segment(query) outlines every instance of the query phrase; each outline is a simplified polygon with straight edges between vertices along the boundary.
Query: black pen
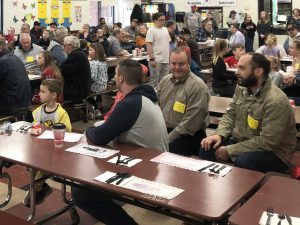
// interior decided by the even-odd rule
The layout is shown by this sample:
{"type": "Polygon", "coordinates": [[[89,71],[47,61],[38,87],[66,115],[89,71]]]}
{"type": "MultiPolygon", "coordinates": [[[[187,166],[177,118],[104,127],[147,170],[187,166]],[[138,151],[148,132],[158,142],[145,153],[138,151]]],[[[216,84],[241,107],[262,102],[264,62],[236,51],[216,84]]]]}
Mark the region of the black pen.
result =
{"type": "Polygon", "coordinates": [[[207,169],[208,168],[209,168],[215,165],[217,163],[213,163],[209,164],[209,165],[202,168],[197,171],[200,172],[201,172],[207,169]]]}

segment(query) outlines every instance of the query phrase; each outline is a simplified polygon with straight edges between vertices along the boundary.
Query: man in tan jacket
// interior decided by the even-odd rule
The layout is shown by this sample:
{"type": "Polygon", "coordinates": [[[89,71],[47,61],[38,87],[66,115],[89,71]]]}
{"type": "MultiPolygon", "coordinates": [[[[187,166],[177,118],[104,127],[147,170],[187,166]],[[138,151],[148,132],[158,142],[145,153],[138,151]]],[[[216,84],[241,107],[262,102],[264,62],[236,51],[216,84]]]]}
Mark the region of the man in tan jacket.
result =
{"type": "Polygon", "coordinates": [[[207,85],[198,77],[190,71],[190,57],[184,49],[179,47],[172,52],[170,56],[170,68],[172,73],[164,77],[160,83],[159,82],[157,93],[159,97],[159,102],[168,131],[168,135],[169,151],[175,153],[188,156],[193,155],[198,155],[201,140],[206,137],[205,130],[209,122],[208,109],[209,98],[210,98],[207,85]]]}
{"type": "Polygon", "coordinates": [[[220,121],[216,134],[210,136],[201,141],[200,158],[212,160],[225,161],[233,161],[235,166],[248,169],[264,172],[273,171],[284,172],[288,167],[289,161],[291,153],[296,145],[296,130],[294,114],[293,110],[285,94],[271,82],[268,76],[270,69],[270,64],[264,55],[257,53],[250,53],[241,57],[238,63],[236,74],[238,78],[238,85],[236,89],[235,94],[229,108],[220,121]]]}

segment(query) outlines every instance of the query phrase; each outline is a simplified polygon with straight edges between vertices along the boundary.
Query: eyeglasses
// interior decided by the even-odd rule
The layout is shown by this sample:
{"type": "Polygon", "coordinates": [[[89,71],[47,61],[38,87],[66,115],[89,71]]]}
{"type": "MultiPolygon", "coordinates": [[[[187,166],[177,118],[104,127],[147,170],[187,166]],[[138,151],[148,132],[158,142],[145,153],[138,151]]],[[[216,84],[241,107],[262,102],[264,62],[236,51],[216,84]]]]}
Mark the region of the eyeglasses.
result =
{"type": "Polygon", "coordinates": [[[295,29],[293,28],[288,28],[287,31],[293,31],[295,29]]]}
{"type": "Polygon", "coordinates": [[[160,22],[165,21],[166,21],[166,19],[160,19],[157,21],[162,21],[160,22]]]}

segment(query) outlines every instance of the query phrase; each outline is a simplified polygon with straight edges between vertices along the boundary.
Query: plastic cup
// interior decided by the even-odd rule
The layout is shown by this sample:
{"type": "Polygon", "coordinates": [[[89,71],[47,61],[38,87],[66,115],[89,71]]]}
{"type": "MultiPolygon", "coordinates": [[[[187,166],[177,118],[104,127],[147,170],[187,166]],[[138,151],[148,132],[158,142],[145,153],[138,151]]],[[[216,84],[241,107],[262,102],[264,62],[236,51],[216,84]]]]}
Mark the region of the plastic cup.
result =
{"type": "Polygon", "coordinates": [[[132,53],[135,58],[137,55],[137,50],[132,50],[132,53]]]}
{"type": "Polygon", "coordinates": [[[54,146],[57,147],[63,147],[64,143],[65,132],[66,126],[64,124],[60,123],[57,123],[53,125],[52,130],[53,128],[54,142],[54,146]]]}

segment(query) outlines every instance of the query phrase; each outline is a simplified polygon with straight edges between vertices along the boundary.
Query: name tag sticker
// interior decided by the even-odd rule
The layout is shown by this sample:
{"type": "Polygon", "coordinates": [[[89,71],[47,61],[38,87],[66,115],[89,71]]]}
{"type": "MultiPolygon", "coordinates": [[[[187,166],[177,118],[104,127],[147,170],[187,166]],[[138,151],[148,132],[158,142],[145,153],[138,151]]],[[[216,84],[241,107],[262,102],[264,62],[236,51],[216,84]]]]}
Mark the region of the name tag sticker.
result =
{"type": "Polygon", "coordinates": [[[256,120],[252,117],[249,115],[248,114],[247,120],[248,126],[252,129],[258,129],[258,120],[256,120]]]}
{"type": "Polygon", "coordinates": [[[26,59],[27,62],[33,62],[34,60],[35,59],[31,56],[28,56],[26,59]]]}
{"type": "Polygon", "coordinates": [[[185,111],[186,105],[177,101],[174,103],[173,110],[180,113],[184,113],[185,111]]]}

